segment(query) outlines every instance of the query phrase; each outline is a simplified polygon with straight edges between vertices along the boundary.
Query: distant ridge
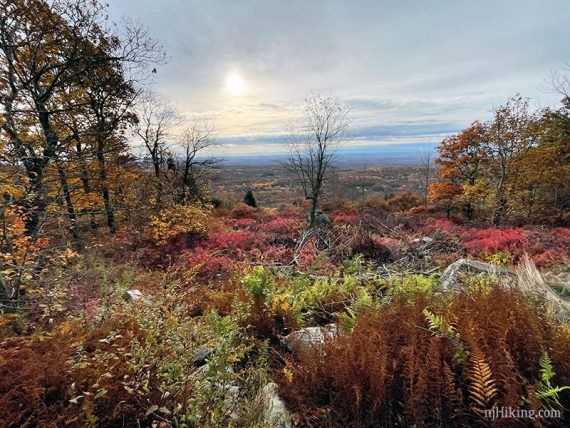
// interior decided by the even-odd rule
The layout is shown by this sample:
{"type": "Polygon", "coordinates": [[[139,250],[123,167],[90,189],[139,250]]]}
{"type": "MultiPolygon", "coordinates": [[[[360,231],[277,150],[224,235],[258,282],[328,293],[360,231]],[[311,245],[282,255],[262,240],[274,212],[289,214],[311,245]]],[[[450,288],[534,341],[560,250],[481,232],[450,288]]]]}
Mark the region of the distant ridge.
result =
{"type": "MultiPolygon", "coordinates": [[[[427,151],[431,152],[434,156],[438,153],[434,150],[438,143],[410,143],[406,144],[396,144],[356,147],[348,147],[339,149],[337,156],[336,164],[342,167],[366,166],[383,165],[411,165],[419,163],[421,159],[421,155],[427,151]]],[[[254,166],[264,166],[278,163],[286,159],[286,154],[265,154],[225,155],[223,163],[224,166],[235,166],[239,167],[254,166]]]]}

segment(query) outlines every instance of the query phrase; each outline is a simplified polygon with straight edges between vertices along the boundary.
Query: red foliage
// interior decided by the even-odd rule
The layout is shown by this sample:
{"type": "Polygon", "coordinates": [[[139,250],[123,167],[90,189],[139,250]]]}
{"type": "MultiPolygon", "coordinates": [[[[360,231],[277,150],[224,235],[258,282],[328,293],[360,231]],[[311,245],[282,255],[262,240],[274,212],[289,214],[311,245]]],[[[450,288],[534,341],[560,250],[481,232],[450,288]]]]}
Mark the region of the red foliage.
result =
{"type": "Polygon", "coordinates": [[[236,220],[235,220],[232,222],[235,227],[241,228],[245,228],[254,224],[258,222],[255,219],[251,218],[241,218],[236,220]]]}
{"type": "Polygon", "coordinates": [[[373,238],[377,245],[382,245],[389,249],[392,255],[393,259],[396,259],[400,257],[401,249],[401,242],[398,240],[393,238],[377,236],[373,238]]]}
{"type": "Polygon", "coordinates": [[[390,210],[404,212],[408,211],[414,207],[420,206],[424,202],[424,198],[420,195],[416,193],[408,191],[407,191],[396,194],[393,198],[389,199],[387,203],[390,210]]]}
{"type": "Polygon", "coordinates": [[[350,224],[356,222],[357,218],[359,217],[355,214],[351,214],[339,212],[335,212],[331,214],[331,219],[334,225],[335,224],[350,224]]]}
{"type": "Polygon", "coordinates": [[[269,221],[257,225],[260,231],[267,234],[274,234],[282,237],[285,235],[293,237],[296,234],[300,227],[300,221],[296,218],[277,217],[269,221]]]}
{"type": "Polygon", "coordinates": [[[562,263],[568,258],[570,249],[570,228],[540,229],[508,228],[501,229],[497,228],[479,228],[459,225],[450,220],[444,219],[430,219],[419,229],[426,234],[443,233],[449,239],[457,238],[469,254],[475,257],[482,257],[488,254],[500,252],[510,253],[513,262],[518,261],[525,253],[529,254],[538,266],[546,266],[550,264],[562,263]]]}
{"type": "Polygon", "coordinates": [[[461,241],[469,253],[476,256],[480,256],[486,254],[501,252],[507,252],[513,255],[522,255],[528,243],[527,239],[528,233],[524,230],[519,228],[515,229],[508,228],[504,229],[488,228],[490,229],[480,229],[474,228],[463,231],[460,235],[461,241]]]}

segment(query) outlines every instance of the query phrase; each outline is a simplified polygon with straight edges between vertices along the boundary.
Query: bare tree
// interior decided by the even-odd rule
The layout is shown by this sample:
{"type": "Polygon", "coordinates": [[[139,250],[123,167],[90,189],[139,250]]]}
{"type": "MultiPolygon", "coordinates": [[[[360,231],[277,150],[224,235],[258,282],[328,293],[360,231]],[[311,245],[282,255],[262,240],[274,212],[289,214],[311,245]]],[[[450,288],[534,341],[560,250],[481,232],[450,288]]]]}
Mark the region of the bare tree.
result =
{"type": "Polygon", "coordinates": [[[220,158],[213,157],[209,150],[219,145],[215,138],[215,130],[213,124],[205,120],[196,119],[183,131],[182,138],[178,144],[182,151],[182,156],[180,168],[181,192],[178,198],[180,202],[185,202],[189,200],[199,200],[203,198],[203,182],[209,171],[217,166],[221,162],[220,158]]]}
{"type": "Polygon", "coordinates": [[[172,136],[176,128],[181,124],[182,120],[172,104],[149,92],[144,97],[140,103],[137,118],[137,123],[135,127],[135,132],[141,139],[147,155],[152,165],[156,181],[156,208],[160,210],[162,203],[162,195],[164,190],[163,181],[168,178],[166,172],[167,162],[170,157],[170,153],[167,139],[172,136]]]}
{"type": "Polygon", "coordinates": [[[557,68],[551,73],[550,80],[547,84],[547,90],[559,94],[563,97],[562,101],[567,103],[570,102],[570,61],[565,66],[557,68]]]}
{"type": "Polygon", "coordinates": [[[182,121],[174,106],[169,102],[159,98],[156,94],[150,92],[145,94],[144,98],[141,100],[137,114],[138,122],[135,128],[135,132],[141,139],[152,164],[156,178],[160,178],[163,171],[168,151],[167,142],[167,138],[172,136],[174,130],[182,121]]]}
{"type": "Polygon", "coordinates": [[[292,172],[298,180],[306,198],[311,201],[310,224],[311,229],[315,226],[315,215],[320,197],[323,191],[323,187],[329,175],[336,151],[346,132],[348,125],[348,110],[337,97],[331,96],[314,95],[306,98],[304,105],[304,115],[299,127],[291,132],[289,144],[289,156],[285,163],[285,167],[292,172]]]}

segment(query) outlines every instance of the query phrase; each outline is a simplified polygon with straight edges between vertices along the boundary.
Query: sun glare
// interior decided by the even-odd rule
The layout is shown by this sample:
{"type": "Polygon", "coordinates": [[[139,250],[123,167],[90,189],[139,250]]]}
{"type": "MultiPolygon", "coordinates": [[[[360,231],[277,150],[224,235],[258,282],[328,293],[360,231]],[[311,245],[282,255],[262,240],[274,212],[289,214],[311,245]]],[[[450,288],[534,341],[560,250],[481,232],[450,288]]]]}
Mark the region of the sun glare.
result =
{"type": "Polygon", "coordinates": [[[237,96],[242,95],[246,92],[246,87],[245,83],[239,74],[233,73],[227,77],[226,82],[226,88],[230,95],[237,96]]]}

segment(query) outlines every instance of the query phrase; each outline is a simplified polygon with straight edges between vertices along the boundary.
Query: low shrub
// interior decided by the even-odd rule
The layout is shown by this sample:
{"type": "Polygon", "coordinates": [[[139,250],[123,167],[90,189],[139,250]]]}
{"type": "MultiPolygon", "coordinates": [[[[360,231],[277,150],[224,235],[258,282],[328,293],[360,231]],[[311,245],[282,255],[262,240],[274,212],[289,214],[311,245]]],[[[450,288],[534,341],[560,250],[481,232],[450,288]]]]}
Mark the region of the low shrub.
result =
{"type": "Polygon", "coordinates": [[[394,261],[394,255],[391,249],[380,240],[369,236],[358,236],[351,246],[352,254],[362,254],[365,259],[379,264],[394,261]]]}
{"type": "Polygon", "coordinates": [[[230,216],[235,219],[256,218],[257,209],[244,203],[238,203],[231,211],[230,216]]]}

